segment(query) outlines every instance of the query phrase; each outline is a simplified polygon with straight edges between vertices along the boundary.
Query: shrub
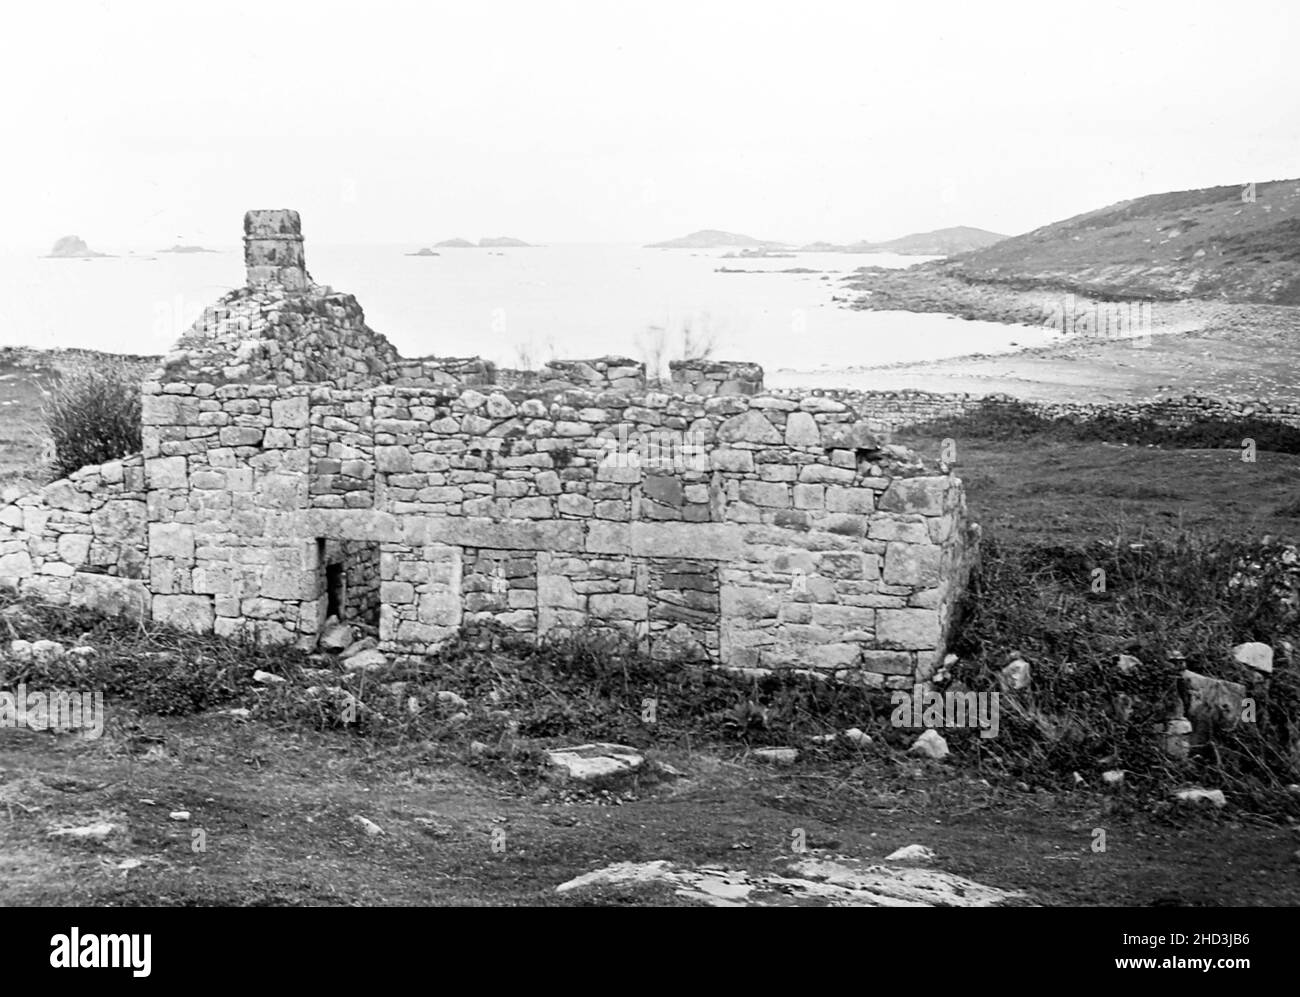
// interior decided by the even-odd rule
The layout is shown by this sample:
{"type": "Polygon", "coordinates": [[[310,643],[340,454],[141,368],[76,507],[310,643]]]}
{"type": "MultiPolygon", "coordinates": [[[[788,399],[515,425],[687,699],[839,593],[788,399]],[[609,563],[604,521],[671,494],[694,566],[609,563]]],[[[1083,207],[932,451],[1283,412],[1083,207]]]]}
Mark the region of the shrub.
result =
{"type": "Polygon", "coordinates": [[[141,394],[138,379],[125,365],[107,365],[68,373],[48,392],[44,405],[44,415],[53,446],[53,469],[57,477],[65,477],[84,466],[101,463],[125,456],[141,450],[141,394]]]}

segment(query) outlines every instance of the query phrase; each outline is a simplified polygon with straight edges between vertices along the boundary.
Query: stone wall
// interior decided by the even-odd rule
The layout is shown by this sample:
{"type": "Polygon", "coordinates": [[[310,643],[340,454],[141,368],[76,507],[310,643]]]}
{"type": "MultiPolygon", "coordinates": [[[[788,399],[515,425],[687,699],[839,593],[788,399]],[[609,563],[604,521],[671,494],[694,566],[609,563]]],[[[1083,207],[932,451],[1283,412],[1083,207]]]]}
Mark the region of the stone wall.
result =
{"type": "Polygon", "coordinates": [[[574,389],[597,391],[636,391],[646,389],[646,364],[624,357],[607,356],[588,360],[551,360],[539,370],[497,369],[493,384],[504,389],[516,389],[541,392],[574,389]]]}
{"type": "Polygon", "coordinates": [[[324,386],[146,384],[144,450],[149,514],[149,573],[155,619],[264,640],[313,644],[330,606],[322,561],[378,550],[379,636],[385,650],[427,653],[464,626],[489,622],[530,638],[587,629],[627,637],[656,657],[692,657],[739,667],[801,667],[898,683],[928,674],[942,648],[967,555],[961,482],[928,469],[901,448],[883,447],[845,404],[823,397],[687,396],[648,391],[538,393],[379,386],[356,391],[324,386]]]}
{"type": "Polygon", "coordinates": [[[497,371],[495,365],[478,357],[468,358],[450,358],[427,357],[416,360],[399,359],[389,368],[386,381],[394,386],[413,387],[430,387],[452,385],[472,387],[495,384],[497,380],[497,371]]]}
{"type": "Polygon", "coordinates": [[[83,468],[71,476],[24,495],[6,494],[0,506],[0,586],[49,603],[96,606],[112,612],[141,617],[149,612],[150,594],[146,584],[146,504],[143,459],[139,455],[83,468]]]}
{"type": "MultiPolygon", "coordinates": [[[[1045,418],[1065,417],[1084,420],[1106,417],[1134,421],[1150,420],[1159,425],[1179,428],[1203,420],[1237,421],[1244,419],[1256,419],[1300,428],[1300,405],[1274,404],[1251,400],[1216,399],[1193,395],[1118,403],[1055,403],[1028,401],[1007,395],[978,395],[966,393],[933,393],[917,391],[870,391],[823,389],[816,394],[849,404],[866,420],[879,430],[907,428],[936,419],[957,416],[988,405],[998,405],[1023,407],[1045,418]]],[[[772,393],[800,397],[803,392],[786,388],[772,393]]]]}
{"type": "Polygon", "coordinates": [[[670,382],[673,389],[682,393],[706,396],[733,394],[758,395],[763,389],[763,368],[755,363],[695,359],[669,361],[670,382]]]}

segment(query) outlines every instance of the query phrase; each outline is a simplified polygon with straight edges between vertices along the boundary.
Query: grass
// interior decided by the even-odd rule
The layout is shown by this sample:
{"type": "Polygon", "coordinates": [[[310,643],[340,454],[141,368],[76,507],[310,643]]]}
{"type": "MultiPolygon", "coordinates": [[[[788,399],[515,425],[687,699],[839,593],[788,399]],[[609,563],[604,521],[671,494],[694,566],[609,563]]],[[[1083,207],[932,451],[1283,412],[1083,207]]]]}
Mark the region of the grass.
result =
{"type": "Polygon", "coordinates": [[[1001,443],[1035,440],[1074,443],[1102,442],[1130,446],[1149,446],[1173,449],[1226,449],[1241,453],[1246,440],[1253,441],[1254,450],[1293,455],[1300,454],[1300,429],[1276,422],[1252,418],[1232,420],[1200,419],[1185,425],[1164,425],[1153,416],[1102,415],[1086,419],[1070,416],[1047,418],[1022,402],[985,400],[974,410],[958,416],[941,418],[914,428],[917,433],[932,437],[961,437],[1001,443]]]}
{"type": "Polygon", "coordinates": [[[48,463],[50,451],[40,413],[46,392],[57,380],[57,374],[49,370],[33,371],[0,365],[0,475],[0,487],[33,483],[43,478],[43,470],[48,463]]]}
{"type": "Polygon", "coordinates": [[[1300,543],[1300,455],[1258,449],[1253,462],[1243,461],[1239,446],[1225,449],[1177,449],[1150,445],[1118,444],[1095,440],[1069,441],[1047,433],[1011,440],[977,435],[949,422],[938,436],[931,427],[898,433],[894,439],[928,456],[938,456],[946,437],[956,443],[956,472],[966,485],[969,512],[988,534],[1008,544],[1055,545],[1128,537],[1130,541],[1171,540],[1190,534],[1260,541],[1266,537],[1300,543]]]}

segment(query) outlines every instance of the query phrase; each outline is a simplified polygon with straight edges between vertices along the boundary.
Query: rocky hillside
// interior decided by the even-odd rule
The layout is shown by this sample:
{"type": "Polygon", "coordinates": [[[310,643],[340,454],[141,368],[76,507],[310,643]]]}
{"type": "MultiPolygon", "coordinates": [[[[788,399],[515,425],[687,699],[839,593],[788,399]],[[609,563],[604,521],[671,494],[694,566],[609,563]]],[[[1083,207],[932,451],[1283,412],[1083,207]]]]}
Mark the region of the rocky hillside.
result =
{"type": "Polygon", "coordinates": [[[967,252],[989,246],[1007,238],[1005,235],[969,226],[957,226],[921,233],[914,233],[892,240],[881,242],[863,241],[846,245],[816,243],[803,247],[805,251],[845,252],[850,253],[893,253],[905,255],[923,255],[944,256],[967,252]]]}
{"type": "Polygon", "coordinates": [[[1103,298],[1140,298],[1166,300],[1184,297],[1281,304],[1300,304],[1300,180],[1284,180],[1150,195],[1095,210],[927,267],[964,279],[1028,289],[1042,287],[1059,288],[1103,298]]]}

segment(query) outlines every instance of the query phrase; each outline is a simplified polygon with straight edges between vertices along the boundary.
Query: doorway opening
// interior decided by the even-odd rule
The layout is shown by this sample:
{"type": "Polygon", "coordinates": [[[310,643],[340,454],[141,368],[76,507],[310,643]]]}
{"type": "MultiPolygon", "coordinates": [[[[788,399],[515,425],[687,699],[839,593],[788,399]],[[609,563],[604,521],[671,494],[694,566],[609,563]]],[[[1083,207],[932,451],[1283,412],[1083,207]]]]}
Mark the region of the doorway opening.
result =
{"type": "Polygon", "coordinates": [[[318,588],[322,621],[332,618],[341,623],[357,625],[364,629],[378,629],[380,598],[380,551],[378,542],[320,539],[318,543],[320,569],[318,577],[318,588]]]}

